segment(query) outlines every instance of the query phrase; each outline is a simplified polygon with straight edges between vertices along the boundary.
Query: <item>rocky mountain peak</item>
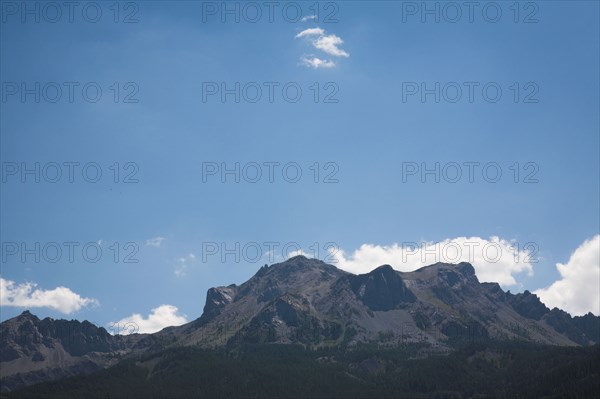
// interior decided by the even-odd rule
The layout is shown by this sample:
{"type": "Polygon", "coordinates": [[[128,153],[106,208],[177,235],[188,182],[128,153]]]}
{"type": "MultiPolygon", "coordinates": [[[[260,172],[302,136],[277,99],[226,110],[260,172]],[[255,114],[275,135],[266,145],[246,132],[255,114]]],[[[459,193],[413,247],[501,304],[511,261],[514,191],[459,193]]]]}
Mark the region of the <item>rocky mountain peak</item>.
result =
{"type": "Polygon", "coordinates": [[[388,274],[389,275],[396,272],[392,267],[392,266],[388,264],[384,264],[372,270],[370,273],[377,272],[384,274],[388,274]]]}
{"type": "Polygon", "coordinates": [[[40,319],[29,311],[30,310],[25,310],[19,315],[15,318],[17,321],[21,322],[29,320],[35,322],[39,321],[40,319]]]}
{"type": "Polygon", "coordinates": [[[432,265],[423,267],[413,272],[407,274],[417,278],[428,285],[432,285],[452,287],[467,286],[474,287],[479,285],[479,281],[476,276],[474,268],[470,263],[464,262],[457,264],[451,264],[438,262],[432,265]]]}
{"type": "Polygon", "coordinates": [[[439,272],[442,271],[449,271],[461,274],[463,277],[471,278],[476,276],[474,267],[470,263],[466,262],[461,262],[457,264],[446,263],[440,262],[436,263],[428,266],[426,266],[416,271],[427,270],[431,269],[439,272]]]}
{"type": "Polygon", "coordinates": [[[455,265],[455,269],[459,270],[463,275],[470,276],[475,276],[475,270],[471,263],[465,262],[460,262],[459,264],[455,265]]]}
{"type": "Polygon", "coordinates": [[[511,295],[511,304],[514,309],[520,314],[525,317],[537,320],[539,320],[546,314],[550,311],[540,300],[537,295],[533,294],[527,290],[522,293],[511,295]]]}
{"type": "Polygon", "coordinates": [[[313,270],[315,269],[328,271],[339,270],[334,266],[328,264],[318,259],[310,259],[302,255],[297,255],[282,262],[264,267],[265,271],[274,272],[276,271],[281,272],[291,273],[304,272],[308,270],[313,270]]]}
{"type": "Polygon", "coordinates": [[[317,259],[309,259],[302,255],[298,255],[280,263],[274,264],[270,266],[263,266],[250,280],[238,287],[238,295],[245,295],[251,290],[256,290],[259,295],[264,294],[268,291],[277,291],[282,293],[293,287],[299,287],[313,284],[316,281],[326,281],[350,274],[335,267],[317,259]]]}

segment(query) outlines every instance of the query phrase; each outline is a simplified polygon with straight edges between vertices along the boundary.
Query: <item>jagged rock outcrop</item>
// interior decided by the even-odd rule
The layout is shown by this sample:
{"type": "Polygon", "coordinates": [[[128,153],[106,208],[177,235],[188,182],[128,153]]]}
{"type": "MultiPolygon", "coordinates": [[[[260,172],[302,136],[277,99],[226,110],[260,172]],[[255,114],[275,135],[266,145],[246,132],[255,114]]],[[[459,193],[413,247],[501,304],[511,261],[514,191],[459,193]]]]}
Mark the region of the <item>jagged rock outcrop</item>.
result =
{"type": "Polygon", "coordinates": [[[539,320],[546,314],[550,311],[539,299],[536,295],[533,294],[526,290],[523,294],[508,295],[509,300],[512,307],[521,315],[527,318],[532,319],[539,320]]]}
{"type": "Polygon", "coordinates": [[[206,300],[204,308],[203,313],[207,319],[213,318],[220,313],[221,309],[232,302],[236,294],[236,285],[231,285],[227,287],[210,288],[207,293],[206,300]]]}
{"type": "Polygon", "coordinates": [[[369,273],[350,277],[350,282],[353,291],[361,301],[364,304],[370,309],[384,311],[393,309],[404,303],[406,304],[415,302],[416,298],[412,292],[407,288],[399,274],[389,265],[384,265],[377,268],[369,273]]]}

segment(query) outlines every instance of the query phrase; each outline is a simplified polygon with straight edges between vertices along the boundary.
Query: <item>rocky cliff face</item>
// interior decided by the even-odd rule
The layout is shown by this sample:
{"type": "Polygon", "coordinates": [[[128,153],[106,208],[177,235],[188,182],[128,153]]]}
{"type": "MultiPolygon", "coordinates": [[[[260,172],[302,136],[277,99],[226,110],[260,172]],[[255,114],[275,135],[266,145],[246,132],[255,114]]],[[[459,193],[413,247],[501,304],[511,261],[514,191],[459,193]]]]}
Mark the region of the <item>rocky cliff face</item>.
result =
{"type": "Polygon", "coordinates": [[[112,365],[125,357],[148,351],[159,351],[170,347],[193,346],[206,347],[233,347],[246,343],[296,343],[311,347],[336,346],[352,346],[362,342],[372,342],[386,346],[420,343],[435,351],[452,349],[456,344],[485,340],[519,340],[544,344],[569,346],[588,345],[600,342],[600,317],[591,314],[574,318],[560,309],[549,309],[533,294],[527,291],[521,294],[505,293],[497,283],[479,283],[472,265],[467,263],[453,264],[438,263],[409,273],[398,272],[388,265],[381,266],[366,274],[354,275],[317,260],[299,256],[282,263],[262,267],[253,277],[243,284],[208,289],[203,315],[199,319],[179,327],[171,327],[152,335],[112,336],[105,330],[86,322],[46,319],[40,320],[28,312],[2,323],[0,345],[1,376],[3,389],[10,389],[40,381],[87,373],[112,365]]]}
{"type": "Polygon", "coordinates": [[[414,303],[417,299],[412,292],[406,287],[402,278],[390,265],[383,265],[367,274],[349,277],[352,290],[360,301],[371,310],[376,311],[385,311],[394,309],[404,304],[414,303]]]}

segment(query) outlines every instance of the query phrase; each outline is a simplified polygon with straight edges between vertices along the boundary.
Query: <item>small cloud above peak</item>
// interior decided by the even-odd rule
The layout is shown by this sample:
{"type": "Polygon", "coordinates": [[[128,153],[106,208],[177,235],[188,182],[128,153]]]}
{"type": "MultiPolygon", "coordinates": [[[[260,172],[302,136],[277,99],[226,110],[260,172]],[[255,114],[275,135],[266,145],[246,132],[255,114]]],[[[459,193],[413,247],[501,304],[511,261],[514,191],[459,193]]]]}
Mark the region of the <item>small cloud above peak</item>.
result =
{"type": "Polygon", "coordinates": [[[316,19],[316,15],[308,15],[310,16],[306,16],[302,17],[301,21],[304,22],[306,22],[310,20],[314,20],[316,19]]]}
{"type": "Polygon", "coordinates": [[[312,44],[317,48],[328,54],[338,57],[343,57],[348,58],[349,54],[345,51],[339,48],[338,46],[344,43],[342,39],[335,35],[325,35],[320,37],[312,44]]]}
{"type": "MultiPolygon", "coordinates": [[[[315,28],[309,28],[302,31],[295,36],[295,38],[311,38],[311,43],[313,47],[331,56],[347,58],[351,55],[339,47],[345,42],[338,36],[334,34],[326,34],[324,29],[317,27],[315,28]]],[[[300,64],[301,65],[315,69],[322,68],[332,68],[337,65],[333,60],[323,59],[312,55],[308,57],[306,56],[301,57],[300,64]]]]}
{"type": "Polygon", "coordinates": [[[317,36],[324,35],[325,31],[323,29],[316,27],[318,28],[312,28],[306,29],[301,32],[294,37],[296,38],[300,38],[304,37],[317,36]]]}
{"type": "Polygon", "coordinates": [[[321,59],[317,57],[302,57],[300,60],[301,65],[307,66],[315,69],[320,68],[332,68],[336,66],[335,62],[331,60],[327,60],[321,59]]]}
{"type": "Polygon", "coordinates": [[[196,258],[196,256],[192,253],[189,254],[176,260],[178,266],[177,267],[174,273],[178,277],[183,277],[187,275],[187,271],[189,264],[195,262],[196,258]]]}
{"type": "Polygon", "coordinates": [[[167,239],[166,238],[158,236],[158,237],[151,238],[145,241],[147,246],[160,247],[163,241],[167,239]]]}

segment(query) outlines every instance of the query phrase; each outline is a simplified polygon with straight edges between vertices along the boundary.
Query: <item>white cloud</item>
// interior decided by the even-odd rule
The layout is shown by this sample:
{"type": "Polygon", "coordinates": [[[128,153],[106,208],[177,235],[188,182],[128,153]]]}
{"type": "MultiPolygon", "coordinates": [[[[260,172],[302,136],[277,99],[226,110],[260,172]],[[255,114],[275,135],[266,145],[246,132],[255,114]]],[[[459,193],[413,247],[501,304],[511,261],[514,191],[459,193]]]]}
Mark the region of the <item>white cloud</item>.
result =
{"type": "Polygon", "coordinates": [[[557,263],[556,267],[562,277],[548,287],[534,291],[549,308],[557,307],[575,315],[581,315],[591,312],[596,315],[600,315],[600,234],[586,241],[573,252],[566,264],[557,263]]]}
{"type": "MultiPolygon", "coordinates": [[[[312,38],[311,44],[317,49],[331,56],[348,58],[350,54],[338,47],[345,42],[339,37],[333,34],[326,34],[322,28],[310,28],[304,30],[296,35],[295,38],[312,38]]],[[[311,55],[310,58],[304,57],[301,58],[301,65],[317,69],[318,68],[331,68],[336,66],[335,62],[331,60],[325,60],[311,55]]]]}
{"type": "Polygon", "coordinates": [[[318,68],[332,68],[336,66],[335,62],[330,60],[325,60],[315,57],[302,57],[300,60],[302,65],[303,65],[317,69],[318,68]]]}
{"type": "Polygon", "coordinates": [[[147,246],[160,247],[163,241],[167,239],[166,238],[158,236],[158,237],[151,238],[145,241],[147,246]]]}
{"type": "Polygon", "coordinates": [[[0,278],[0,306],[25,307],[23,308],[45,307],[67,314],[75,312],[88,305],[100,305],[96,299],[82,297],[78,294],[66,287],[60,286],[51,290],[45,290],[37,288],[37,284],[28,282],[27,283],[17,284],[13,281],[7,280],[0,278]]]}
{"type": "Polygon", "coordinates": [[[320,36],[324,35],[325,31],[323,29],[319,28],[310,28],[301,32],[295,36],[295,38],[299,38],[313,36],[320,36]]]}
{"type": "Polygon", "coordinates": [[[321,36],[312,43],[316,48],[321,50],[328,54],[338,57],[349,57],[348,53],[338,47],[340,45],[344,43],[341,38],[335,35],[324,35],[326,36],[321,36]]]}
{"type": "Polygon", "coordinates": [[[497,282],[504,286],[513,286],[517,284],[514,275],[525,272],[529,275],[533,274],[532,264],[537,262],[535,255],[530,253],[534,247],[525,247],[515,242],[506,240],[496,237],[485,239],[478,237],[459,237],[453,239],[449,239],[436,243],[427,242],[421,243],[405,243],[386,246],[363,244],[349,256],[345,254],[343,250],[331,251],[331,255],[336,261],[336,266],[353,273],[366,273],[383,264],[389,264],[396,270],[408,272],[437,262],[458,263],[463,261],[471,263],[474,267],[478,278],[481,282],[497,282]]]}
{"type": "Polygon", "coordinates": [[[173,326],[177,326],[188,323],[187,316],[178,314],[178,308],[172,305],[164,304],[156,308],[152,309],[150,313],[146,319],[142,315],[135,313],[116,322],[109,323],[109,331],[117,331],[121,334],[126,335],[133,333],[154,333],[159,331],[166,327],[173,326]]]}
{"type": "Polygon", "coordinates": [[[303,22],[307,22],[307,21],[316,19],[316,15],[311,15],[303,17],[302,17],[301,21],[303,22]]]}
{"type": "Polygon", "coordinates": [[[187,269],[190,263],[192,263],[196,260],[196,256],[191,253],[186,256],[177,259],[176,261],[178,265],[178,266],[174,272],[177,277],[182,277],[186,275],[187,273],[187,269]]]}

